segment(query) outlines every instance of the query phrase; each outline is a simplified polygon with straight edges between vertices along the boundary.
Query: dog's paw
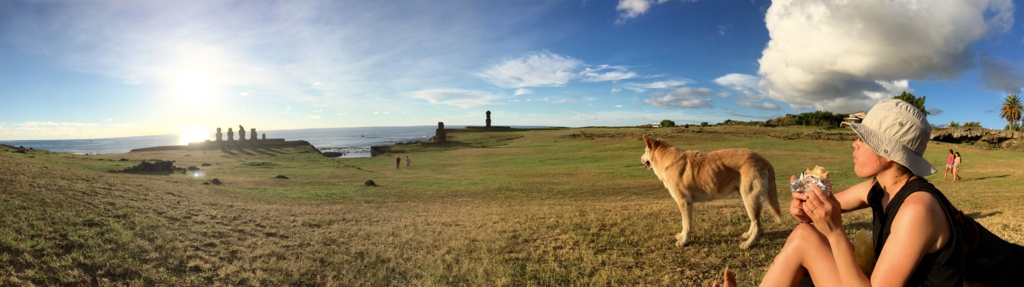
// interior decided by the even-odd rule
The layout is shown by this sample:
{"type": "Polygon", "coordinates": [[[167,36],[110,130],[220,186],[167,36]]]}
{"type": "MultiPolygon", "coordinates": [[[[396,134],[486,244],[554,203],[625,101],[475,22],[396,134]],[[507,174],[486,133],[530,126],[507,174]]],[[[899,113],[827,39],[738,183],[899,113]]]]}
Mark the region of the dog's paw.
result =
{"type": "Polygon", "coordinates": [[[752,232],[748,230],[748,231],[742,234],[741,237],[744,239],[750,238],[749,237],[751,233],[752,232]]]}
{"type": "Polygon", "coordinates": [[[742,243],[740,246],[741,249],[746,250],[750,248],[750,247],[754,245],[753,241],[749,241],[742,243]]]}
{"type": "Polygon", "coordinates": [[[675,244],[677,247],[681,247],[685,246],[688,242],[688,237],[685,235],[681,233],[676,235],[675,236],[676,240],[677,240],[675,244]]]}

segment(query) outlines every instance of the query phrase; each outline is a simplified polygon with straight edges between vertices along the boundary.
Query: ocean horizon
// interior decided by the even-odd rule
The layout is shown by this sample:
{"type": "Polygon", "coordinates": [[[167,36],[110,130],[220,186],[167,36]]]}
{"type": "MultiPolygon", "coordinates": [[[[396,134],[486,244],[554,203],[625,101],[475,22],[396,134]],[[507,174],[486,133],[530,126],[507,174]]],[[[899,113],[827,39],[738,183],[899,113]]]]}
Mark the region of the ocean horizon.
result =
{"type": "MultiPolygon", "coordinates": [[[[322,152],[336,152],[343,153],[343,158],[370,157],[370,147],[400,143],[428,141],[435,134],[436,126],[405,126],[401,127],[370,127],[324,128],[277,130],[258,131],[260,138],[264,133],[267,139],[282,138],[289,141],[304,140],[310,143],[322,152]]],[[[12,146],[46,150],[54,152],[65,152],[79,154],[113,154],[126,153],[133,149],[151,147],[185,145],[184,135],[159,135],[88,139],[52,140],[0,140],[0,144],[12,146]]],[[[461,125],[446,125],[446,129],[460,129],[466,127],[461,125]]],[[[513,126],[513,128],[540,128],[544,126],[513,126]]],[[[216,132],[212,130],[206,139],[213,140],[216,132]]]]}

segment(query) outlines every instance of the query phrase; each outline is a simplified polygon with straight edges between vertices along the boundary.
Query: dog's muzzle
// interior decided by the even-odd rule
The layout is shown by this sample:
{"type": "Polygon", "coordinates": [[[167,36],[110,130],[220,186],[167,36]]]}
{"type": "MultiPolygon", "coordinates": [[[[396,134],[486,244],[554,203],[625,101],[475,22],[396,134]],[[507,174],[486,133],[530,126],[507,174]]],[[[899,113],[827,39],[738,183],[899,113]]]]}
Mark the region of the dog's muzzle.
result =
{"type": "Polygon", "coordinates": [[[645,169],[649,170],[651,168],[651,164],[650,161],[645,161],[644,165],[645,169]]]}

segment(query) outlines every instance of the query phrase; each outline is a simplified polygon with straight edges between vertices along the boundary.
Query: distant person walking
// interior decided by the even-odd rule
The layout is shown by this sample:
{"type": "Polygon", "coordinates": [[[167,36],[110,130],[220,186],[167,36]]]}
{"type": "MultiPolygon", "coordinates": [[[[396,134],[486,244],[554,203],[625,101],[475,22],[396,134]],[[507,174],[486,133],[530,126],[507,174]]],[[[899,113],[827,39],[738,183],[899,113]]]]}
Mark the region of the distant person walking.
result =
{"type": "Polygon", "coordinates": [[[953,163],[953,182],[955,182],[958,180],[962,180],[959,174],[960,168],[962,163],[961,156],[959,152],[955,152],[955,157],[953,163]]]}
{"type": "Polygon", "coordinates": [[[406,159],[405,160],[407,168],[410,168],[411,166],[411,160],[408,155],[407,157],[406,155],[406,159]]]}
{"type": "Polygon", "coordinates": [[[401,160],[401,156],[397,156],[396,159],[396,169],[400,169],[401,160]]]}
{"type": "Polygon", "coordinates": [[[953,171],[953,164],[955,156],[953,149],[949,149],[949,153],[947,159],[945,167],[944,176],[944,180],[948,179],[947,178],[947,174],[951,174],[953,171]]]}

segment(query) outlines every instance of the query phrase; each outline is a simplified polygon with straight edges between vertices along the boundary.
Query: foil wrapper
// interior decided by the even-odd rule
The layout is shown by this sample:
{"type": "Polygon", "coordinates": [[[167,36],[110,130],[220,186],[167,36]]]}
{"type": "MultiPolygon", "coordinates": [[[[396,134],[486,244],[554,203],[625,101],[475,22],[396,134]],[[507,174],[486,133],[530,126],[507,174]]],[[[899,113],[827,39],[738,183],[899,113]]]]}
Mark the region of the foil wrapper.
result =
{"type": "Polygon", "coordinates": [[[799,177],[795,176],[791,177],[791,182],[790,184],[792,192],[804,192],[810,189],[812,185],[816,185],[823,191],[826,196],[832,193],[832,190],[830,180],[813,174],[809,174],[806,172],[802,172],[799,177]]]}

